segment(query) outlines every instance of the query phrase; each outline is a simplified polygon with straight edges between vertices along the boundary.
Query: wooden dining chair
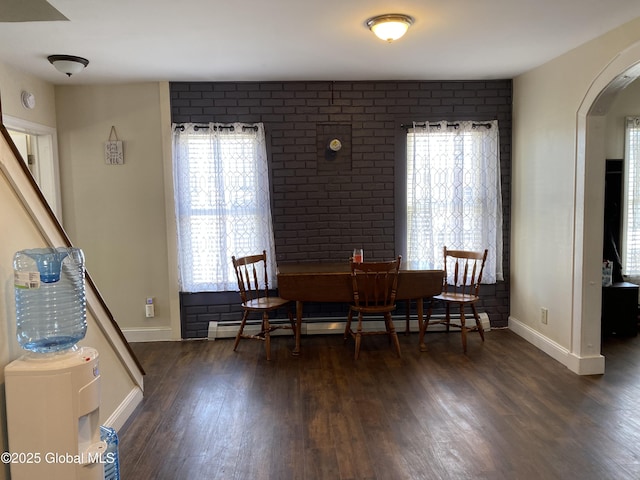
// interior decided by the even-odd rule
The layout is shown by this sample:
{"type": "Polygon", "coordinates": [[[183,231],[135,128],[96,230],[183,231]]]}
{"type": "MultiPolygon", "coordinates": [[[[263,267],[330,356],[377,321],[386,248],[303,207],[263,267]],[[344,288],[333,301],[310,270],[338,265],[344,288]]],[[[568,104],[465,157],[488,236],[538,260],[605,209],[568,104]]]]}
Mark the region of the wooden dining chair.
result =
{"type": "Polygon", "coordinates": [[[289,301],[276,296],[269,296],[269,287],[267,271],[267,261],[266,250],[262,254],[246,256],[238,258],[231,256],[237,279],[244,313],[235,341],[233,350],[236,351],[241,338],[255,339],[265,341],[266,357],[270,361],[270,333],[277,329],[292,329],[295,337],[295,325],[289,301]],[[259,334],[251,335],[243,334],[250,313],[258,313],[262,315],[259,334]],[[269,320],[269,313],[286,306],[290,325],[278,323],[273,325],[269,320]]]}
{"type": "Polygon", "coordinates": [[[459,328],[461,332],[463,351],[467,353],[467,332],[477,331],[484,342],[484,331],[477,311],[476,304],[479,299],[479,288],[488,252],[486,249],[482,252],[455,250],[449,250],[444,246],[444,264],[443,289],[442,293],[433,297],[430,303],[427,315],[419,335],[419,342],[421,350],[425,351],[424,336],[428,325],[445,324],[447,333],[451,326],[459,328]],[[440,320],[431,320],[433,301],[445,302],[445,318],[440,320]],[[465,311],[466,306],[470,307],[475,320],[475,326],[466,326],[465,311]],[[451,323],[450,312],[452,304],[459,307],[459,323],[451,323]]]}
{"type": "Polygon", "coordinates": [[[351,337],[355,339],[355,359],[358,360],[362,336],[384,334],[389,336],[389,340],[395,345],[398,356],[401,355],[399,340],[393,323],[391,313],[396,307],[395,302],[401,257],[399,255],[396,260],[384,262],[369,262],[359,263],[351,262],[351,273],[353,296],[353,302],[350,306],[345,331],[345,340],[351,337]],[[379,315],[383,314],[385,325],[385,331],[363,331],[363,315],[379,315]],[[358,323],[355,332],[351,327],[354,312],[358,317],[358,323]]]}

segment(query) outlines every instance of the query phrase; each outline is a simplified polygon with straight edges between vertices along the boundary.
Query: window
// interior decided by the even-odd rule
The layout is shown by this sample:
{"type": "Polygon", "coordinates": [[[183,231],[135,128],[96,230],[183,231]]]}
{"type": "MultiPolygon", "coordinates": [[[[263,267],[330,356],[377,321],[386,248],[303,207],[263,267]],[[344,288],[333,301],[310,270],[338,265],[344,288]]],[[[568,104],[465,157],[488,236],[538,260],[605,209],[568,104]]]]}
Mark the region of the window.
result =
{"type": "Polygon", "coordinates": [[[623,275],[640,277],[640,117],[627,117],[625,133],[625,180],[623,222],[622,271],[623,275]]]}
{"type": "Polygon", "coordinates": [[[173,126],[174,183],[178,238],[178,253],[180,288],[184,292],[223,291],[237,290],[237,282],[231,259],[232,254],[237,257],[266,251],[269,263],[269,278],[275,280],[275,252],[270,208],[269,179],[263,125],[223,124],[210,124],[206,125],[184,124],[173,126]]]}
{"type": "Polygon", "coordinates": [[[482,122],[467,121],[451,123],[443,122],[415,125],[407,131],[407,261],[419,268],[442,268],[442,253],[444,245],[450,249],[481,250],[487,248],[489,252],[482,283],[493,283],[502,279],[502,215],[499,152],[498,121],[482,122]]]}

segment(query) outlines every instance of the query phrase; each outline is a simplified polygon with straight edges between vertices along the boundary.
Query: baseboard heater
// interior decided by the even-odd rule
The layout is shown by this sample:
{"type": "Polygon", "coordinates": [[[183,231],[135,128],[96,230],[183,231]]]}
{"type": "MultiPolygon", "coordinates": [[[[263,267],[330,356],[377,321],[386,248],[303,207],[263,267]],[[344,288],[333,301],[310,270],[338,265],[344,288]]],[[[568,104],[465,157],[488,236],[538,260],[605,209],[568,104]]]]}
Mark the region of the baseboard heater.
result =
{"type": "MultiPolygon", "coordinates": [[[[332,317],[330,318],[323,318],[303,319],[301,331],[302,335],[327,334],[343,334],[347,319],[341,320],[332,317]]],[[[232,338],[236,336],[240,322],[215,322],[211,321],[208,328],[208,340],[213,340],[225,338],[232,338]]],[[[375,331],[385,328],[383,319],[378,320],[373,317],[366,318],[374,318],[363,323],[363,330],[375,331]]],[[[405,316],[398,316],[393,318],[395,327],[398,332],[404,332],[406,323],[405,316]]],[[[485,331],[490,331],[490,324],[488,315],[484,312],[478,314],[485,331]]],[[[255,334],[259,332],[259,324],[246,324],[244,333],[255,334]]],[[[409,324],[411,332],[418,332],[418,324],[417,317],[411,316],[409,324]]],[[[428,332],[446,330],[443,324],[429,326],[428,332]]],[[[292,335],[291,330],[278,329],[274,331],[272,335],[292,335]]],[[[467,325],[474,325],[473,316],[465,316],[467,325]]],[[[432,315],[432,319],[444,319],[444,314],[432,315]]],[[[451,316],[452,321],[457,322],[460,314],[451,316]]],[[[282,319],[277,319],[276,323],[282,323],[282,319]]]]}

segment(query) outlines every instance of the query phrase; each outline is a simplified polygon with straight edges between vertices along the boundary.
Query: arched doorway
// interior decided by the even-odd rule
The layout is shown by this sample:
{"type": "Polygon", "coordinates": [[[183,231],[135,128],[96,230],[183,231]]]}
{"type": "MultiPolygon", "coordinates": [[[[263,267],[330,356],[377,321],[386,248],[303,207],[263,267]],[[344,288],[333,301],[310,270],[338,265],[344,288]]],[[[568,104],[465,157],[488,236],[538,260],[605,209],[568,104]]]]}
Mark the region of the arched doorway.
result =
{"type": "MultiPolygon", "coordinates": [[[[626,86],[640,76],[640,41],[617,55],[592,82],[577,112],[576,144],[575,227],[574,246],[575,258],[573,276],[573,294],[572,351],[578,355],[600,343],[600,310],[601,298],[586,294],[594,288],[589,283],[588,278],[599,278],[601,267],[603,224],[605,138],[605,116],[613,99],[626,86]]],[[[581,368],[594,373],[604,373],[604,359],[593,358],[593,364],[581,368]]]]}

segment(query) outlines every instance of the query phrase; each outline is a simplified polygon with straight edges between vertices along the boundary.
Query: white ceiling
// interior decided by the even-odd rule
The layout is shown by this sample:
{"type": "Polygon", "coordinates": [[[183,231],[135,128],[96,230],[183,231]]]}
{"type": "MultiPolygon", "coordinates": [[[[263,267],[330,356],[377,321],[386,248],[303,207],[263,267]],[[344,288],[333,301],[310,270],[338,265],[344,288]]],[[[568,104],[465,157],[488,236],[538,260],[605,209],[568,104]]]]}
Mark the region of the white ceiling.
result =
{"type": "MultiPolygon", "coordinates": [[[[394,2],[377,0],[52,0],[48,2],[69,21],[16,21],[0,23],[0,61],[55,84],[80,84],[149,81],[389,80],[450,80],[512,78],[610,30],[640,16],[640,0],[399,0],[394,2]],[[378,40],[365,26],[366,18],[383,13],[404,13],[415,17],[415,22],[405,37],[391,44],[378,40]],[[50,54],[67,54],[85,57],[91,62],[84,71],[69,78],[56,71],[46,60],[50,54]]],[[[34,16],[47,6],[44,0],[1,0],[0,18],[23,14],[34,16]]]]}

